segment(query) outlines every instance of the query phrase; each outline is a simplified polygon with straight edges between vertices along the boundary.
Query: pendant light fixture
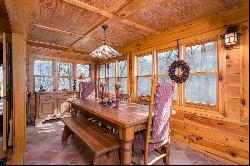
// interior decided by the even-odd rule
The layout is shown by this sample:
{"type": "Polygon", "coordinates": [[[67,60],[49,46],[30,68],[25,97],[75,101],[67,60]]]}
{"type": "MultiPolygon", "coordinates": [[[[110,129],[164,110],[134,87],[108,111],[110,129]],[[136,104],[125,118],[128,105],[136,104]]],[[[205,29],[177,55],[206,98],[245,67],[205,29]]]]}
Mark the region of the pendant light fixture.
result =
{"type": "Polygon", "coordinates": [[[104,32],[104,44],[92,52],[91,51],[90,56],[98,58],[106,58],[104,59],[109,58],[123,55],[111,47],[106,44],[106,33],[105,33],[108,28],[108,25],[103,25],[101,26],[104,32]]]}

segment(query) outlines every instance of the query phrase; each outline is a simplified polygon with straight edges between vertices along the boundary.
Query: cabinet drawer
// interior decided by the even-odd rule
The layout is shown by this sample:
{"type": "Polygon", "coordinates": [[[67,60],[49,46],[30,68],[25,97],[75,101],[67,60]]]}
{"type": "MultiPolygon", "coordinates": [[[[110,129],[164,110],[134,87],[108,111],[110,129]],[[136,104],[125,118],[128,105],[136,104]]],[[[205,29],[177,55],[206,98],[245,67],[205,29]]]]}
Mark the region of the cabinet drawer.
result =
{"type": "Polygon", "coordinates": [[[43,94],[41,95],[40,96],[40,100],[55,100],[56,98],[57,97],[53,94],[43,94]]]}
{"type": "Polygon", "coordinates": [[[60,99],[65,99],[65,100],[73,97],[73,93],[61,93],[57,95],[57,98],[60,99]]]}

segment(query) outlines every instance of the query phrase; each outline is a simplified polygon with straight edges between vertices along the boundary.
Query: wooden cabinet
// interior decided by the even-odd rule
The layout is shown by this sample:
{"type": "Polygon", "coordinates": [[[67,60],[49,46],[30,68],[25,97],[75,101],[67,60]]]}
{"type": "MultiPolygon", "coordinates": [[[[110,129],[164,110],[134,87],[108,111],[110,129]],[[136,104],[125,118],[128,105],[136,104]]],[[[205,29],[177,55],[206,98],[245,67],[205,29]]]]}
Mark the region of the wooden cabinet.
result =
{"type": "Polygon", "coordinates": [[[59,114],[62,115],[63,115],[67,112],[69,112],[69,108],[70,106],[68,101],[66,100],[61,100],[61,99],[57,101],[58,111],[59,114]]]}
{"type": "Polygon", "coordinates": [[[76,98],[79,96],[78,92],[72,92],[66,91],[68,92],[37,92],[36,95],[36,110],[35,125],[39,125],[41,123],[46,120],[59,118],[63,116],[68,112],[69,112],[69,108],[70,106],[68,100],[71,99],[76,98]]]}

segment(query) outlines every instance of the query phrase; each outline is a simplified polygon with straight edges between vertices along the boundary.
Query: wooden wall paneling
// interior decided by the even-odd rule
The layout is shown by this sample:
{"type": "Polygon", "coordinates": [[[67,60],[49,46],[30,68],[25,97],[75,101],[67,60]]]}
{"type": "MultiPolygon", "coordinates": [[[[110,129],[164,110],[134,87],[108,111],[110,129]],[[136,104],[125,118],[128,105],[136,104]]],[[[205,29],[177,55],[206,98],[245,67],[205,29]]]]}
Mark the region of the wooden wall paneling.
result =
{"type": "Polygon", "coordinates": [[[232,133],[221,130],[217,130],[219,129],[212,128],[208,125],[200,125],[200,124],[190,120],[185,119],[184,122],[185,128],[185,132],[201,137],[201,139],[205,138],[205,139],[220,143],[226,145],[241,149],[247,151],[248,151],[248,138],[240,135],[232,134],[232,133]],[[215,135],[219,135],[219,137],[215,137],[215,135]]]}
{"type": "Polygon", "coordinates": [[[219,107],[218,111],[224,116],[226,116],[227,105],[226,104],[227,101],[226,100],[227,93],[226,88],[227,75],[226,66],[226,51],[224,47],[224,41],[223,39],[219,39],[217,40],[217,44],[218,62],[218,74],[222,76],[222,80],[219,80],[218,85],[219,90],[218,93],[218,103],[219,107]]]}
{"type": "Polygon", "coordinates": [[[200,137],[200,136],[189,134],[188,133],[173,129],[172,131],[172,135],[173,139],[177,140],[177,141],[185,144],[193,149],[194,149],[205,154],[207,153],[209,154],[213,154],[220,157],[219,160],[222,158],[226,159],[235,163],[246,164],[249,162],[248,157],[248,152],[240,150],[241,149],[235,148],[208,140],[200,137]]]}
{"type": "Polygon", "coordinates": [[[226,84],[227,92],[227,104],[226,109],[227,107],[226,114],[227,118],[235,121],[238,122],[240,121],[240,107],[239,103],[240,95],[240,78],[237,82],[236,80],[231,81],[230,78],[236,77],[239,78],[240,74],[240,58],[237,57],[240,55],[240,46],[234,46],[233,48],[229,50],[227,48],[226,52],[227,56],[226,57],[226,62],[227,80],[225,86],[226,84]]]}
{"type": "Polygon", "coordinates": [[[240,99],[241,105],[240,110],[241,108],[240,115],[240,121],[246,123],[250,122],[249,121],[249,29],[248,24],[245,24],[240,27],[242,33],[240,41],[240,63],[241,61],[240,68],[240,99]]]}

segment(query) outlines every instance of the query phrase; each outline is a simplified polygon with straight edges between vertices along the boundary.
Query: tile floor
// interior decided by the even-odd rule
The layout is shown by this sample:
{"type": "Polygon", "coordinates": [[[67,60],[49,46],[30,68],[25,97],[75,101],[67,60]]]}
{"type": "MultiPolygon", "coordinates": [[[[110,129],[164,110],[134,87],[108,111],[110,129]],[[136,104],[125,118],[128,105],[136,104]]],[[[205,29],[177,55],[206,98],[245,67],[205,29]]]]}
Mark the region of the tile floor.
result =
{"type": "MultiPolygon", "coordinates": [[[[24,165],[55,165],[59,164],[68,165],[83,165],[90,164],[91,153],[81,143],[78,139],[71,136],[66,144],[61,144],[61,138],[64,125],[60,120],[52,120],[54,121],[47,122],[38,127],[32,126],[28,126],[26,131],[27,133],[26,152],[24,158],[24,165]]],[[[199,153],[196,152],[183,145],[172,143],[171,148],[170,165],[223,165],[227,163],[222,163],[208,158],[199,153]]],[[[163,164],[162,160],[157,164],[163,164]]]]}

